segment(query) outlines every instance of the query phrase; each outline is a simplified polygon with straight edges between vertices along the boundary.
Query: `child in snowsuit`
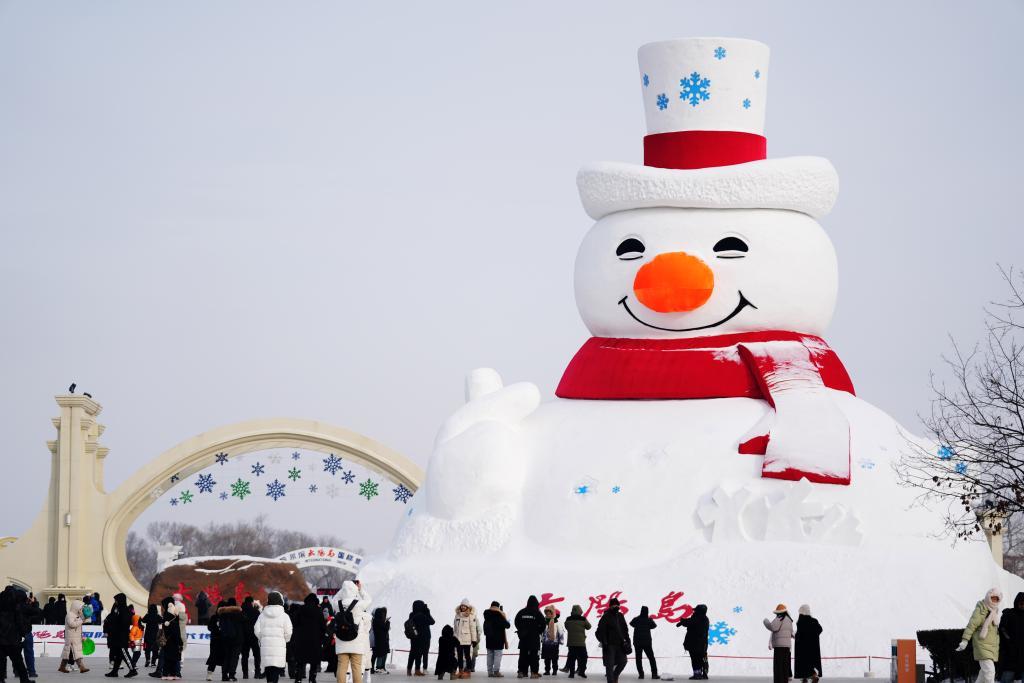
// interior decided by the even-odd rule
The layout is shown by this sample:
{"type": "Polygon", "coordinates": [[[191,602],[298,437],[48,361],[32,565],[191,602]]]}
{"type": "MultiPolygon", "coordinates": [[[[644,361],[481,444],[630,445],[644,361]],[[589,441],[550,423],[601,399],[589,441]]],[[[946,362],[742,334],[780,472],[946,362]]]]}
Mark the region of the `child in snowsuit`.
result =
{"type": "Polygon", "coordinates": [[[453,680],[455,677],[455,672],[458,666],[457,653],[459,642],[454,634],[454,630],[451,626],[445,625],[442,630],[442,634],[439,639],[438,644],[438,652],[435,666],[435,670],[438,680],[443,680],[446,674],[453,680]]]}
{"type": "Polygon", "coordinates": [[[550,605],[544,608],[545,626],[542,636],[541,647],[545,670],[543,674],[557,676],[560,645],[564,642],[565,632],[563,628],[558,622],[558,611],[550,605]]]}
{"type": "Polygon", "coordinates": [[[586,678],[586,670],[588,659],[588,653],[586,645],[586,631],[591,629],[591,624],[582,614],[582,609],[580,605],[573,605],[570,616],[566,620],[564,627],[567,635],[566,641],[568,650],[566,668],[570,679],[578,673],[581,678],[586,678]]]}
{"type": "Polygon", "coordinates": [[[710,624],[707,615],[707,605],[700,604],[695,607],[692,615],[688,618],[682,618],[675,626],[680,627],[686,627],[686,633],[683,645],[690,657],[693,674],[690,680],[706,680],[708,676],[708,662],[707,657],[708,635],[710,624]]]}

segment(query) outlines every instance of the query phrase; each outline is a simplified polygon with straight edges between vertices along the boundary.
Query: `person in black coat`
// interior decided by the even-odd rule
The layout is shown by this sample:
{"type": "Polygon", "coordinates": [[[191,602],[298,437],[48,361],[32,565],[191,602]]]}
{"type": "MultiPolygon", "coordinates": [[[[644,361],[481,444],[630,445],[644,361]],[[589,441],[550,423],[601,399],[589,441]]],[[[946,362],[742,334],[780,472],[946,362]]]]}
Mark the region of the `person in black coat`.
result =
{"type": "Polygon", "coordinates": [[[483,612],[483,626],[484,642],[487,653],[487,666],[489,675],[499,674],[502,655],[504,650],[507,646],[507,629],[512,627],[500,605],[497,601],[492,601],[490,608],[483,612]]]}
{"type": "Polygon", "coordinates": [[[525,678],[528,673],[532,679],[540,678],[539,667],[539,660],[540,640],[546,624],[546,620],[539,608],[539,601],[535,596],[530,595],[525,606],[515,615],[514,622],[519,641],[518,678],[525,678]]]}
{"type": "Polygon", "coordinates": [[[217,613],[223,657],[222,662],[222,681],[235,681],[240,651],[244,640],[244,626],[242,612],[235,598],[229,598],[225,606],[218,609],[217,613]]]}
{"type": "Polygon", "coordinates": [[[438,652],[436,661],[435,670],[438,680],[442,680],[447,674],[454,680],[458,662],[457,651],[459,643],[458,639],[454,635],[454,629],[449,625],[445,625],[442,630],[442,634],[439,639],[438,644],[438,652]]]}
{"type": "Polygon", "coordinates": [[[158,642],[159,638],[161,619],[155,604],[150,604],[146,615],[142,617],[141,621],[144,627],[144,639],[143,639],[145,659],[145,666],[148,668],[151,664],[155,665],[159,648],[158,642]]]}
{"type": "Polygon", "coordinates": [[[1000,643],[999,648],[999,667],[1002,682],[1007,683],[1024,678],[1024,592],[1020,592],[1014,599],[1013,606],[1003,610],[999,624],[1000,643]]]}
{"type": "Polygon", "coordinates": [[[67,612],[67,604],[65,595],[61,592],[57,597],[52,614],[53,624],[64,626],[66,620],[67,612]]]}
{"type": "Polygon", "coordinates": [[[606,670],[606,678],[608,683],[617,683],[619,676],[626,666],[627,662],[627,657],[630,652],[630,639],[629,628],[621,611],[619,602],[617,598],[611,598],[608,608],[601,616],[595,634],[602,648],[603,660],[606,670]]]}
{"type": "Polygon", "coordinates": [[[820,623],[812,616],[808,605],[802,605],[799,609],[799,615],[796,625],[794,656],[794,677],[802,679],[806,683],[807,679],[818,680],[822,673],[822,669],[819,638],[822,631],[820,623]]]}
{"type": "Polygon", "coordinates": [[[410,639],[410,650],[407,665],[407,675],[412,675],[415,666],[415,675],[424,676],[429,668],[429,650],[431,638],[430,628],[435,622],[426,603],[420,600],[415,600],[408,620],[415,631],[415,636],[410,639]]]}
{"type": "Polygon", "coordinates": [[[21,683],[31,683],[23,660],[22,645],[25,632],[29,630],[30,626],[17,606],[17,590],[13,587],[6,587],[0,594],[0,673],[6,679],[7,657],[11,660],[13,671],[21,683]]]}
{"type": "Polygon", "coordinates": [[[692,680],[706,680],[708,676],[708,663],[707,654],[710,623],[707,614],[707,606],[703,604],[698,604],[690,617],[680,619],[675,626],[687,628],[683,644],[684,648],[689,654],[693,671],[692,680]]]}
{"type": "Polygon", "coordinates": [[[319,671],[323,640],[326,634],[326,623],[319,602],[314,594],[310,593],[306,597],[295,618],[292,640],[296,667],[294,681],[300,681],[304,678],[307,664],[309,668],[309,679],[311,683],[315,683],[316,675],[319,671]]]}
{"type": "Polygon", "coordinates": [[[208,657],[206,661],[208,676],[208,680],[213,672],[219,666],[223,667],[224,657],[224,651],[223,642],[220,629],[220,620],[219,611],[227,607],[227,602],[222,600],[217,605],[207,616],[206,625],[210,635],[208,657]]]}
{"type": "Polygon", "coordinates": [[[173,597],[165,597],[161,602],[161,628],[166,642],[161,650],[162,664],[162,675],[170,677],[181,677],[181,656],[184,645],[181,635],[179,621],[185,617],[177,615],[177,609],[173,597]]]}
{"type": "Polygon", "coordinates": [[[242,606],[242,622],[244,634],[241,649],[241,666],[244,680],[249,678],[249,658],[251,653],[254,664],[254,675],[256,679],[262,679],[261,662],[259,642],[254,633],[254,626],[260,615],[260,610],[251,595],[244,598],[242,606]]]}
{"type": "Polygon", "coordinates": [[[387,616],[387,607],[381,607],[374,610],[371,625],[373,640],[371,673],[385,672],[387,656],[390,651],[390,621],[387,616]]]}
{"type": "Polygon", "coordinates": [[[103,623],[104,630],[107,634],[107,644],[113,658],[113,668],[105,677],[117,677],[122,662],[129,668],[126,677],[134,677],[138,673],[128,651],[130,640],[131,615],[128,608],[126,594],[119,593],[114,596],[113,605],[103,623]]]}
{"type": "Polygon", "coordinates": [[[197,624],[201,626],[206,626],[211,615],[210,613],[213,606],[206,591],[200,591],[195,600],[195,606],[197,614],[197,624]]]}
{"type": "Polygon", "coordinates": [[[659,679],[657,663],[653,653],[652,636],[651,631],[658,626],[655,621],[649,617],[648,606],[642,606],[640,613],[630,621],[630,625],[633,629],[633,642],[639,679],[644,679],[643,658],[646,655],[650,664],[653,679],[659,679]]]}

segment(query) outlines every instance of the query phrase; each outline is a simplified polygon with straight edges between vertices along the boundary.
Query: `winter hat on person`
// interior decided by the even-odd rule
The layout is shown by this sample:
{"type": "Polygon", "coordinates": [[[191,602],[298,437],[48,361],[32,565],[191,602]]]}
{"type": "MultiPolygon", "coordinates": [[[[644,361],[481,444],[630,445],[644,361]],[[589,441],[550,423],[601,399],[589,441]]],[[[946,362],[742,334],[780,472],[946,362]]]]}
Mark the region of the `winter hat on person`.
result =
{"type": "Polygon", "coordinates": [[[500,604],[499,602],[495,600],[496,601],[492,601],[490,605],[492,609],[493,608],[500,608],[500,604]]]}
{"type": "Polygon", "coordinates": [[[278,592],[270,592],[268,595],[268,605],[274,605],[283,606],[283,600],[282,595],[278,592]]]}
{"type": "Polygon", "coordinates": [[[582,607],[578,604],[572,605],[571,614],[573,616],[582,616],[582,607]]]}
{"type": "Polygon", "coordinates": [[[784,604],[780,603],[779,603],[775,609],[774,612],[776,614],[783,614],[787,612],[787,608],[784,604]]]}
{"type": "Polygon", "coordinates": [[[811,616],[811,611],[809,605],[805,604],[799,607],[798,613],[801,615],[811,616]]]}
{"type": "Polygon", "coordinates": [[[838,177],[831,163],[823,158],[806,156],[768,159],[765,129],[769,47],[757,41],[737,38],[704,37],[662,41],[641,46],[638,51],[640,84],[646,116],[647,134],[643,139],[644,165],[604,161],[583,167],[576,178],[584,210],[596,220],[616,211],[658,207],[699,208],[765,208],[797,211],[818,218],[830,212],[838,192],[838,177]]]}
{"type": "Polygon", "coordinates": [[[609,604],[608,602],[609,607],[618,607],[620,604],[619,599],[614,597],[609,600],[609,604]]]}

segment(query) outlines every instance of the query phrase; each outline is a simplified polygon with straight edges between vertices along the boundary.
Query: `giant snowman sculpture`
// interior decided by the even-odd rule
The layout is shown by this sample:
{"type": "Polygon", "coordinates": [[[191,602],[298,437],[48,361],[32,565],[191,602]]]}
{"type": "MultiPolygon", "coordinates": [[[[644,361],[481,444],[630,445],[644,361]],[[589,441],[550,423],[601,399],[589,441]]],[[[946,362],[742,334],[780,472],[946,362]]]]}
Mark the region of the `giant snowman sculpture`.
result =
{"type": "MultiPolygon", "coordinates": [[[[638,50],[647,128],[643,164],[599,163],[582,168],[577,181],[585,211],[596,221],[579,248],[575,269],[575,293],[580,314],[593,335],[569,363],[553,400],[543,401],[533,383],[504,385],[495,370],[475,370],[467,380],[467,403],[446,421],[437,437],[425,483],[388,554],[367,566],[362,576],[392,613],[402,613],[414,599],[426,600],[443,622],[463,596],[483,608],[494,598],[514,611],[533,593],[565,612],[577,602],[595,619],[615,593],[633,615],[646,604],[662,626],[654,632],[656,653],[681,656],[682,631],[669,627],[698,603],[710,605],[711,655],[770,656],[761,620],[778,603],[809,604],[824,626],[824,656],[886,655],[892,637],[913,637],[917,629],[962,626],[976,600],[993,584],[1012,596],[1024,583],[996,567],[984,542],[949,545],[934,514],[912,505],[915,493],[897,485],[892,466],[909,438],[894,420],[858,397],[841,360],[822,338],[833,312],[837,291],[837,263],[832,244],[818,221],[828,213],[837,196],[838,178],[829,160],[813,157],[767,159],[764,129],[769,49],[758,41],[701,37],[648,44],[638,50]]],[[[769,664],[756,660],[712,660],[716,670],[766,671],[769,664]]],[[[826,662],[825,674],[865,668],[863,659],[826,662]]]]}

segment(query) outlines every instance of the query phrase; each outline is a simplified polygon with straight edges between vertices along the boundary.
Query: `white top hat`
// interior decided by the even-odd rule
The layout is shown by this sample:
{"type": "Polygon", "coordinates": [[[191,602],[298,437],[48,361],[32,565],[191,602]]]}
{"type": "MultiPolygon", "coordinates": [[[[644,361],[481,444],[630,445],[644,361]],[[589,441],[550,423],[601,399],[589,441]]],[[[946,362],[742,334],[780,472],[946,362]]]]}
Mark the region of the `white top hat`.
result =
{"type": "Polygon", "coordinates": [[[596,220],[615,211],[652,207],[773,208],[800,211],[816,218],[829,213],[838,192],[838,177],[829,160],[817,157],[766,158],[765,120],[769,48],[758,41],[733,38],[690,38],[646,44],[639,49],[640,76],[648,133],[644,140],[644,166],[604,161],[580,170],[577,181],[585,211],[596,220]]]}

